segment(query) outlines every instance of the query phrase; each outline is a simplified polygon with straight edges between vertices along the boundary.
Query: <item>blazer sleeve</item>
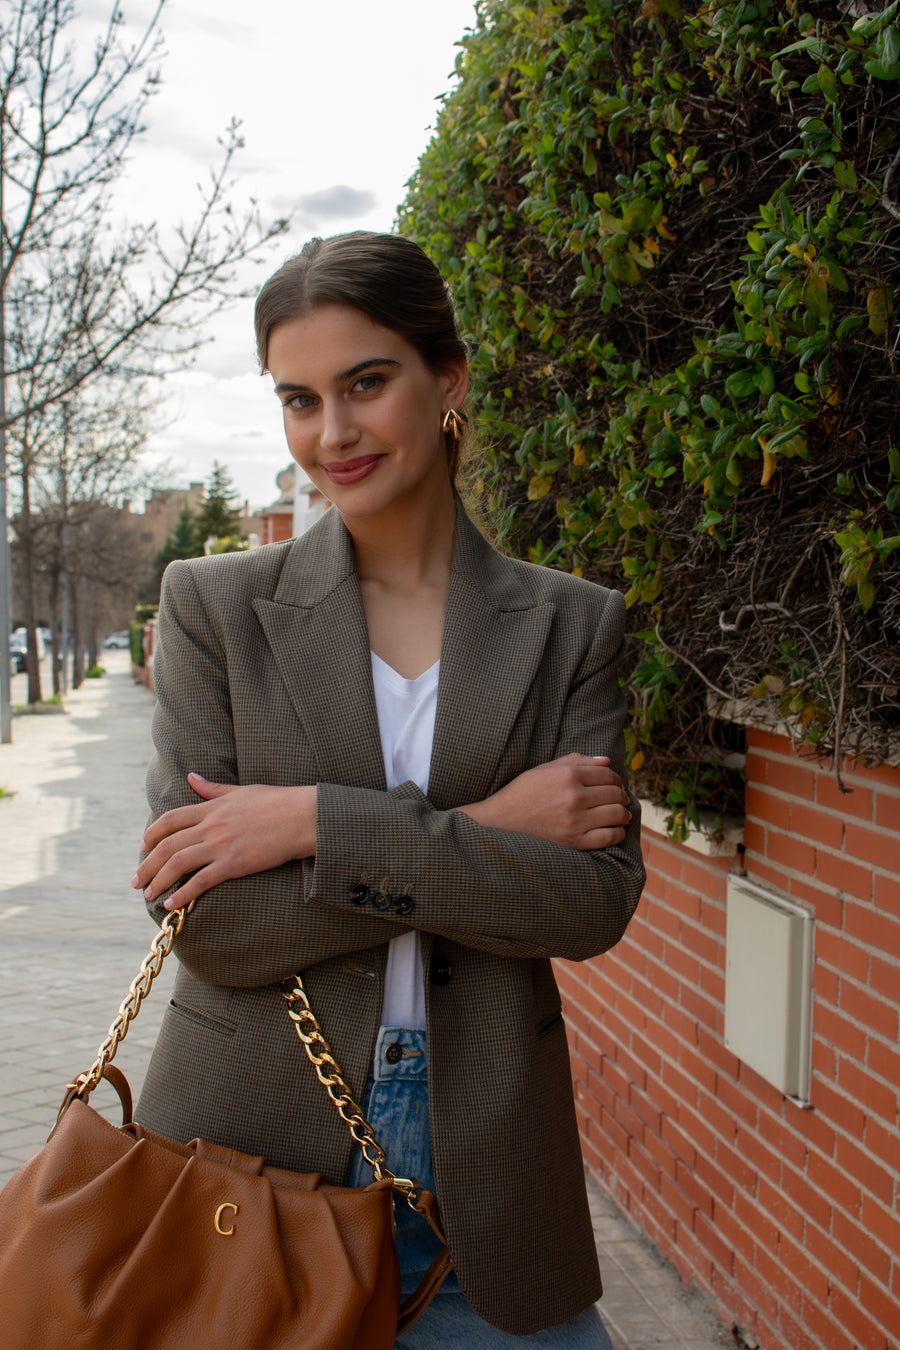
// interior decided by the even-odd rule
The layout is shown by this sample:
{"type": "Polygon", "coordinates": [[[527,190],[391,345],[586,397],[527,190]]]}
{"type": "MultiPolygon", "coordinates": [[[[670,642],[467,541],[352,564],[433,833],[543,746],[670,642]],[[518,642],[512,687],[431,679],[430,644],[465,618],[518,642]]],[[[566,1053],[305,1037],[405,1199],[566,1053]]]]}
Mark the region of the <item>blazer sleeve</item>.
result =
{"type": "MultiPolygon", "coordinates": [[[[313,879],[313,860],[298,860],[261,873],[219,884],[200,897],[177,940],[177,957],[195,977],[209,983],[245,987],[275,983],[316,962],[370,948],[406,931],[401,922],[386,922],[373,912],[337,914],[314,909],[304,903],[313,879]]],[[[154,748],[147,774],[147,793],[151,820],[177,807],[198,803],[185,778],[191,770],[214,782],[239,783],[241,778],[232,707],[229,654],[220,607],[206,604],[189,565],[178,561],[167,568],[162,589],[154,673],[157,700],[152,729],[154,748]]],[[[171,890],[147,905],[157,924],[167,915],[162,903],[171,890]]],[[[313,781],[300,776],[290,782],[313,781]]]]}
{"type": "MultiPolygon", "coordinates": [[[[632,798],[633,820],[621,845],[587,853],[524,833],[481,826],[459,810],[439,811],[409,782],[392,794],[320,783],[318,790],[317,855],[309,905],[340,912],[353,905],[351,888],[375,877],[381,890],[414,905],[405,920],[408,925],[488,952],[511,957],[585,959],[610,948],[620,939],[636,907],[645,879],[639,839],[639,804],[632,798]]],[[[594,640],[569,689],[552,759],[569,753],[608,754],[623,779],[625,701],[617,678],[624,630],[624,601],[618,592],[609,593],[594,640]]]]}

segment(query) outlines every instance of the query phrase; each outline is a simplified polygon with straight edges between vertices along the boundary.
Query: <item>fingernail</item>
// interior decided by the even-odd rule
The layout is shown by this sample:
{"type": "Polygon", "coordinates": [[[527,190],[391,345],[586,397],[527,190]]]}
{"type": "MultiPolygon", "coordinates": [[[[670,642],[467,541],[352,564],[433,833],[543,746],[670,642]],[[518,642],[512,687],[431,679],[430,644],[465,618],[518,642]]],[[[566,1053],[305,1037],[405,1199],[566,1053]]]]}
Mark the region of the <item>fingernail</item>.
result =
{"type": "Polygon", "coordinates": [[[163,903],[163,907],[168,911],[172,911],[175,907],[175,900],[174,896],[169,896],[163,903]]]}
{"type": "Polygon", "coordinates": [[[191,771],[188,776],[197,780],[201,782],[206,782],[207,780],[203,776],[198,773],[191,771]]]}
{"type": "Polygon", "coordinates": [[[144,888],[144,898],[149,901],[153,899],[153,891],[152,882],[144,888]]]}
{"type": "Polygon", "coordinates": [[[140,883],[139,878],[136,873],[131,880],[131,886],[134,888],[140,888],[140,883]]]}

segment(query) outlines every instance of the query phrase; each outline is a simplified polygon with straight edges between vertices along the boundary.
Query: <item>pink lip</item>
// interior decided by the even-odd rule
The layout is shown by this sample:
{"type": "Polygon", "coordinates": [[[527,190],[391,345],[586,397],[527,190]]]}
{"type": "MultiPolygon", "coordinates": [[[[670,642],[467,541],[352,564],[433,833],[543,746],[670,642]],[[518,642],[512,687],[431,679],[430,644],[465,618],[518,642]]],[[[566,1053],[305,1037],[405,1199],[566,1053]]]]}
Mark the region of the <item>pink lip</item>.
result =
{"type": "Polygon", "coordinates": [[[358,457],[353,459],[328,463],[322,466],[333,482],[337,484],[347,484],[359,481],[369,475],[385,456],[377,454],[358,457]]]}

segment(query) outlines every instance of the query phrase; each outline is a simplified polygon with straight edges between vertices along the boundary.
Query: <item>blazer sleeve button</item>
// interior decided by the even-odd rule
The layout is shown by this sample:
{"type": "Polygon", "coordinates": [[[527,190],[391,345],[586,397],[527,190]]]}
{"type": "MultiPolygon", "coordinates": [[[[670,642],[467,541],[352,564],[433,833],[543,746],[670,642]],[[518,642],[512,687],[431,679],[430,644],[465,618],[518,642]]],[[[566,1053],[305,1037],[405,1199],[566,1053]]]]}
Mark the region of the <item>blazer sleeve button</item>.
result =
{"type": "Polygon", "coordinates": [[[411,895],[405,894],[395,898],[394,903],[395,912],[400,916],[405,916],[411,914],[415,907],[415,903],[411,895]]]}
{"type": "Polygon", "coordinates": [[[390,909],[394,901],[394,897],[390,894],[383,891],[378,891],[371,898],[371,903],[376,910],[383,911],[390,909]]]}
{"type": "Polygon", "coordinates": [[[351,902],[355,905],[361,906],[366,904],[369,900],[370,894],[368,887],[362,883],[356,883],[350,887],[349,894],[351,902]]]}

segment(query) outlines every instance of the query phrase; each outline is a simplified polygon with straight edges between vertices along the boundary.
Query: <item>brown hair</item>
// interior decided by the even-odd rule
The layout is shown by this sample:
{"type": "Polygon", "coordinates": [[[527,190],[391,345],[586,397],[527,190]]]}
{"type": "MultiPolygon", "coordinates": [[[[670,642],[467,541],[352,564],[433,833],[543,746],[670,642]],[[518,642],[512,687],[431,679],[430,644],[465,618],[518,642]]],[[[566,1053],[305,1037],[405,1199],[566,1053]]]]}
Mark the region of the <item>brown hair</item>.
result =
{"type": "MultiPolygon", "coordinates": [[[[266,281],[256,300],[255,311],[256,348],[262,372],[266,373],[269,335],[277,324],[306,316],[320,306],[335,303],[351,306],[381,326],[402,335],[434,373],[443,370],[450,361],[466,355],[467,347],[460,333],[450,292],[437,268],[419,246],[403,236],[362,231],[325,238],[313,238],[266,281]]],[[[455,481],[462,443],[447,431],[445,445],[451,481],[455,481]]]]}

